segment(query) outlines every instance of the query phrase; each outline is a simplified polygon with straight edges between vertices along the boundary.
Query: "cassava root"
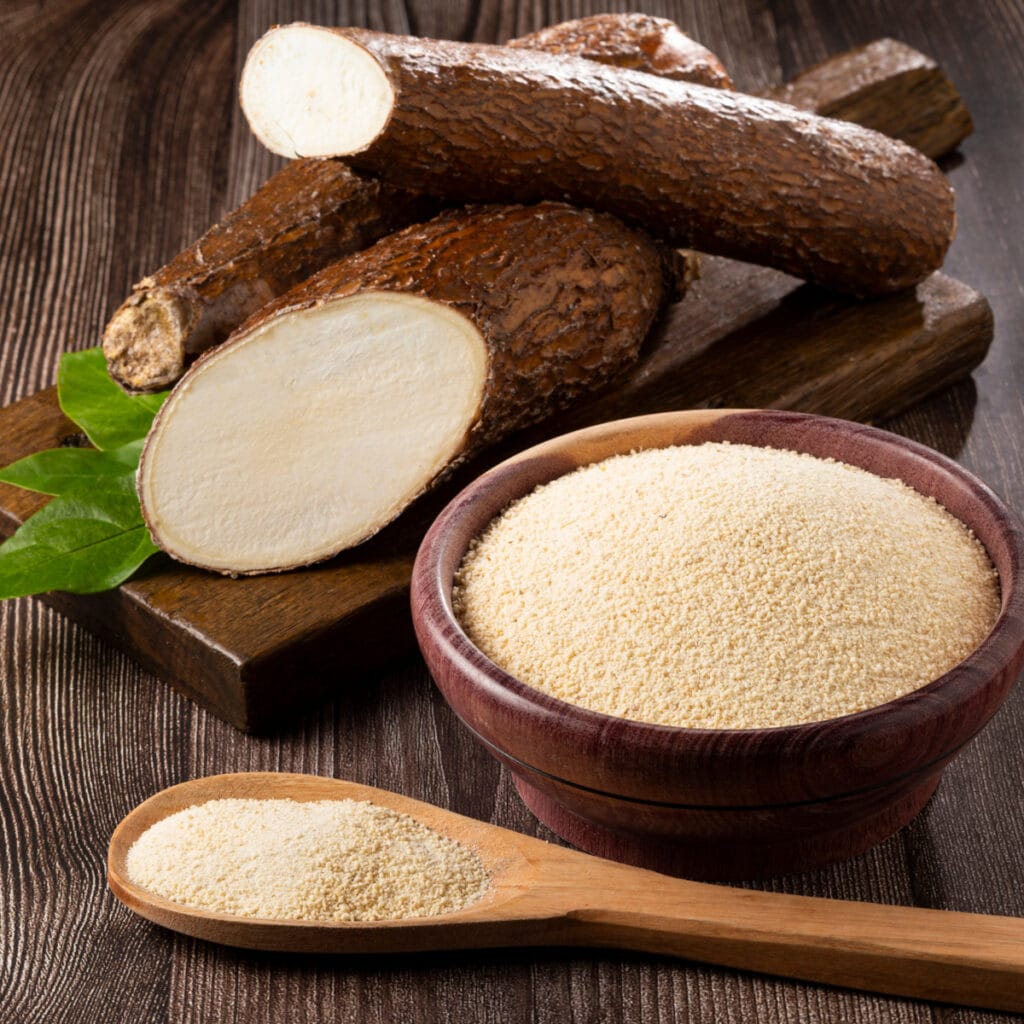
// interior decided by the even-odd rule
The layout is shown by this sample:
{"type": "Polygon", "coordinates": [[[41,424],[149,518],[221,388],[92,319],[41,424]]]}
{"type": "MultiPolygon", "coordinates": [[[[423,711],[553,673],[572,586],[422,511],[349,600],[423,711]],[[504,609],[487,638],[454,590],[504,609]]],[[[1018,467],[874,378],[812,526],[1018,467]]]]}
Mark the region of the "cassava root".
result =
{"type": "Polygon", "coordinates": [[[911,286],[940,266],[956,227],[952,190],[936,166],[912,148],[865,129],[798,111],[785,104],[564,57],[504,47],[411,38],[357,29],[330,29],[298,24],[271,29],[251,49],[242,74],[241,103],[253,131],[272,151],[289,156],[340,156],[396,185],[419,188],[448,200],[534,200],[551,197],[609,211],[673,244],[768,265],[840,291],[866,296],[911,286]]]}
{"type": "MultiPolygon", "coordinates": [[[[103,345],[111,375],[129,390],[156,390],[177,381],[194,356],[220,342],[260,306],[334,260],[371,243],[382,233],[430,216],[431,201],[357,175],[339,161],[300,160],[274,175],[245,203],[168,264],[139,283],[106,328],[103,345]]],[[[932,158],[952,150],[972,129],[970,116],[952,83],[928,56],[887,38],[828,59],[766,95],[810,111],[864,125],[910,143],[932,158]]],[[[599,15],[563,23],[507,44],[571,53],[681,80],[710,83],[725,77],[717,58],[664,19],[627,15],[599,15]]]]}
{"type": "MultiPolygon", "coordinates": [[[[221,342],[243,321],[263,305],[333,261],[366,247],[390,232],[425,219],[439,211],[441,204],[414,191],[384,185],[369,175],[356,174],[340,161],[296,160],[274,175],[247,201],[161,269],[139,282],[111,319],[102,338],[110,375],[130,391],[156,390],[174,384],[195,356],[221,342]]],[[[508,46],[568,54],[669,77],[726,87],[729,79],[717,56],[684,35],[671,21],[638,14],[606,14],[566,22],[511,42],[508,46]]]]}
{"type": "Polygon", "coordinates": [[[602,387],[635,361],[649,327],[669,292],[663,254],[648,238],[611,217],[552,202],[532,207],[491,207],[444,213],[431,222],[398,232],[331,266],[258,312],[227,342],[197,362],[178,384],[155,419],[141,459],[138,486],[143,512],[154,540],[174,558],[221,572],[241,574],[281,570],[324,559],[375,534],[436,480],[464,459],[509,432],[545,417],[586,392],[602,387]]]}

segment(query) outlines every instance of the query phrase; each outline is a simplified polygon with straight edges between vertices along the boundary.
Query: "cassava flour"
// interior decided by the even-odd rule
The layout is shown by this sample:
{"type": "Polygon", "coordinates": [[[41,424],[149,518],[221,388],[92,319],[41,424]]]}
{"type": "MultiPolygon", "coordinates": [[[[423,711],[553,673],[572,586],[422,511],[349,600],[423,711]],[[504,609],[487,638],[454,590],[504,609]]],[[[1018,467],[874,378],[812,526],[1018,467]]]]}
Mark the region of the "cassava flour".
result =
{"type": "Polygon", "coordinates": [[[497,664],[526,684],[562,700],[610,715],[671,726],[738,729],[788,725],[823,720],[876,706],[928,684],[967,656],[991,630],[1000,606],[998,579],[984,549],[969,530],[938,504],[902,484],[844,464],[789,451],[722,443],[641,451],[604,460],[557,479],[510,505],[471,546],[456,577],[453,599],[457,617],[474,643],[497,664]]]}
{"type": "Polygon", "coordinates": [[[368,802],[345,799],[302,802],[285,799],[220,799],[193,806],[158,821],[139,837],[127,854],[127,873],[132,882],[160,896],[197,909],[254,918],[336,921],[371,921],[436,915],[460,910],[480,898],[489,886],[484,866],[473,851],[405,815],[368,802]]]}

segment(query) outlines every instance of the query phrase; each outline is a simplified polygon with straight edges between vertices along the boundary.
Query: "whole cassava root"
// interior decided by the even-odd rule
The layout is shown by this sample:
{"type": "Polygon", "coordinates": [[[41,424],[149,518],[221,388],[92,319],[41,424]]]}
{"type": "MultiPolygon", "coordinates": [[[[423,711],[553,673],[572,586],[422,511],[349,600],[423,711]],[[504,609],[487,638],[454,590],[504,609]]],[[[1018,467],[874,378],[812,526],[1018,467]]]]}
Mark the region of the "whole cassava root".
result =
{"type": "MultiPolygon", "coordinates": [[[[236,327],[259,308],[331,262],[367,246],[388,233],[431,216],[442,205],[414,191],[385,186],[371,176],[357,174],[339,161],[296,160],[269,179],[253,196],[165,266],[136,284],[130,297],[116,310],[103,335],[103,347],[111,376],[129,390],[156,390],[174,383],[194,356],[222,342],[236,327]]],[[[516,47],[573,55],[679,79],[726,86],[729,80],[717,56],[684,35],[672,21],[635,14],[608,14],[566,22],[507,44],[516,47]]]]}
{"type": "Polygon", "coordinates": [[[246,574],[286,569],[324,559],[373,535],[442,475],[480,448],[607,383],[635,360],[647,331],[670,289],[662,252],[650,239],[613,218],[553,202],[531,207],[490,207],[444,213],[427,224],[413,226],[331,266],[257,313],[227,342],[198,361],[173,390],[154,422],[141,461],[137,485],[143,512],[155,541],[175,558],[224,573],[246,574]]]}
{"type": "Polygon", "coordinates": [[[917,283],[940,265],[956,228],[953,192],[936,166],[910,147],[847,123],[817,117],[772,101],[603,66],[588,61],[502,47],[410,38],[354,29],[330,29],[300,24],[271,29],[251,49],[241,79],[241,103],[254,133],[273,151],[291,156],[341,156],[397,185],[415,186],[444,198],[530,201],[551,196],[609,211],[675,244],[771,266],[837,290],[863,295],[891,291],[917,283]]]}

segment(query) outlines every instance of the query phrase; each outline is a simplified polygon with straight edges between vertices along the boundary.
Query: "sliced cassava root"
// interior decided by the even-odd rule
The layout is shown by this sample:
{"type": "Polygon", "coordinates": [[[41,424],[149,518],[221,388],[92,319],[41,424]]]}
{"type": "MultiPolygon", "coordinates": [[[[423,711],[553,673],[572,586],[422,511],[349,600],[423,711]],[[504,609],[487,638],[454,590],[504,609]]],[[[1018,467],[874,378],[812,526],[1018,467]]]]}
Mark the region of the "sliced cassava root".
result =
{"type": "Polygon", "coordinates": [[[330,29],[298,24],[271,29],[251,49],[242,75],[241,102],[253,132],[273,151],[291,156],[339,156],[392,182],[456,199],[533,201],[551,196],[609,211],[675,244],[774,267],[837,290],[863,295],[891,291],[917,283],[940,265],[956,228],[953,193],[939,169],[920,153],[881,134],[770,101],[569,58],[502,47],[402,37],[355,29],[330,29]]]}
{"type": "Polygon", "coordinates": [[[321,560],[364,540],[384,526],[441,475],[471,453],[610,381],[634,360],[667,291],[663,255],[647,238],[610,217],[548,202],[534,207],[491,207],[449,213],[392,235],[326,269],[255,315],[233,338],[201,360],[180,381],[154,421],[141,461],[138,482],[142,510],[155,541],[177,559],[226,573],[246,574],[284,569],[321,560]]]}
{"type": "Polygon", "coordinates": [[[222,571],[252,572],[318,560],[362,539],[365,530],[391,518],[452,457],[475,416],[487,373],[483,341],[469,322],[449,308],[412,294],[365,293],[295,313],[250,335],[244,348],[228,345],[212,354],[171,399],[168,415],[155,434],[139,487],[152,533],[172,555],[222,571]],[[391,430],[380,430],[384,409],[401,410],[391,430]]]}
{"type": "MultiPolygon", "coordinates": [[[[388,233],[432,216],[441,204],[416,193],[383,185],[371,176],[356,174],[339,161],[296,160],[269,179],[252,197],[164,267],[138,283],[106,327],[102,344],[111,376],[129,390],[157,390],[176,382],[194,356],[225,340],[232,331],[260,307],[335,260],[366,247],[388,233]]],[[[684,80],[725,85],[729,82],[718,57],[685,36],[672,22],[643,15],[608,14],[566,22],[508,44],[516,47],[568,54],[684,80]]]]}

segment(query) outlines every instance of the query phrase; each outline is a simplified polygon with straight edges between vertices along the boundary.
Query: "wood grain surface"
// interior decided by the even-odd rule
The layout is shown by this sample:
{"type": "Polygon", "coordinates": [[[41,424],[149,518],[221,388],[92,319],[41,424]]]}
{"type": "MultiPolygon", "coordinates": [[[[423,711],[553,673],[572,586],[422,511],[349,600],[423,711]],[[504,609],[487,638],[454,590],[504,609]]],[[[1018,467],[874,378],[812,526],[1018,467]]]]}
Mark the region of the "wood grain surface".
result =
{"type": "MultiPolygon", "coordinates": [[[[105,890],[104,853],[112,829],[131,807],[166,785],[213,772],[278,769],[332,775],[393,790],[534,835],[550,836],[521,805],[508,776],[477,748],[435,692],[420,661],[374,676],[313,715],[266,738],[247,737],[175,694],[118,652],[32,600],[0,606],[0,1020],[12,1024],[91,1021],[582,1021],[991,1022],[1024,1019],[773,979],[635,953],[531,950],[339,959],[236,952],[163,932],[129,915],[105,890]]],[[[238,71],[249,46],[271,23],[302,19],[482,41],[502,39],[603,7],[597,3],[381,3],[152,0],[148,2],[7,0],[0,9],[0,402],[10,402],[52,383],[62,350],[95,345],[106,319],[136,280],[178,252],[280,166],[249,137],[234,100],[238,71]]],[[[986,0],[970,5],[911,0],[839,5],[826,0],[690,0],[631,5],[676,20],[722,57],[741,89],[765,88],[834,52],[889,34],[935,57],[964,96],[977,130],[947,168],[958,195],[959,232],[945,270],[989,296],[996,315],[996,344],[972,379],[885,425],[957,458],[1019,509],[1024,508],[1024,296],[1018,279],[1024,253],[1020,126],[1024,121],[1024,21],[1018,0],[986,0]]],[[[949,770],[931,802],[912,824],[880,847],[828,870],[777,878],[766,886],[777,891],[1024,916],[1024,696],[1019,690],[949,770]]]]}

